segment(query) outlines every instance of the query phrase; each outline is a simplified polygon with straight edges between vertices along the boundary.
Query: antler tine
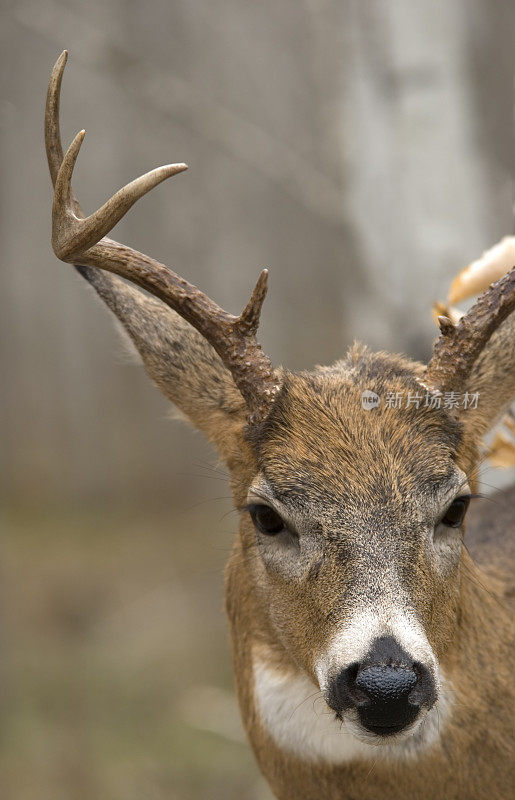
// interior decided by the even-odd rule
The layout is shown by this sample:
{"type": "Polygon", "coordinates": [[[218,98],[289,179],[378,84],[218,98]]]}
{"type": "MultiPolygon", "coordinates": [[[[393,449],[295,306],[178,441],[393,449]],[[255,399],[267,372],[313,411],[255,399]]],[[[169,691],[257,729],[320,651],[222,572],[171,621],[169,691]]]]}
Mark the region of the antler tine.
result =
{"type": "MultiPolygon", "coordinates": [[[[47,157],[52,183],[55,186],[60,166],[63,160],[63,151],[60,133],[60,94],[62,79],[68,56],[68,52],[64,50],[55,64],[51,74],[47,92],[45,112],[45,144],[47,157]]],[[[81,208],[72,190],[70,201],[76,216],[80,218],[84,216],[81,208]]]]}
{"type": "Polygon", "coordinates": [[[515,266],[505,276],[491,285],[456,325],[443,316],[439,318],[442,334],[435,344],[432,356],[427,366],[423,379],[424,384],[429,388],[440,391],[458,391],[464,386],[474,363],[494,332],[515,308],[515,266]]]}
{"type": "Polygon", "coordinates": [[[82,130],[76,136],[65,155],[59,170],[55,184],[53,207],[53,216],[56,223],[53,232],[53,246],[57,256],[63,260],[73,260],[73,254],[84,252],[104,237],[127,212],[137,200],[167,178],[186,170],[188,165],[182,164],[166,165],[155,169],[134,180],[122,188],[94,213],[86,218],[81,218],[78,225],[74,225],[76,218],[71,205],[73,194],[71,186],[71,180],[75,163],[86,132],[82,130]]]}
{"type": "Polygon", "coordinates": [[[256,338],[261,308],[266,294],[267,270],[262,271],[249,302],[240,316],[236,317],[226,312],[196,287],[180,277],[164,265],[148,256],[110,239],[105,236],[138,199],[166,179],[188,168],[185,164],[172,164],[155,169],[126,185],[90,216],[85,217],[71,187],[73,169],[85,134],[82,130],[75,138],[63,158],[59,129],[59,102],[61,81],[68,54],[64,51],[53,69],[48,91],[45,118],[45,138],[48,162],[54,187],[52,245],[59,259],[78,265],[91,266],[110,271],[130,280],[160,299],[195,327],[214,348],[231,373],[249,409],[249,422],[257,423],[265,418],[279,389],[278,377],[269,359],[263,352],[256,338]]]}

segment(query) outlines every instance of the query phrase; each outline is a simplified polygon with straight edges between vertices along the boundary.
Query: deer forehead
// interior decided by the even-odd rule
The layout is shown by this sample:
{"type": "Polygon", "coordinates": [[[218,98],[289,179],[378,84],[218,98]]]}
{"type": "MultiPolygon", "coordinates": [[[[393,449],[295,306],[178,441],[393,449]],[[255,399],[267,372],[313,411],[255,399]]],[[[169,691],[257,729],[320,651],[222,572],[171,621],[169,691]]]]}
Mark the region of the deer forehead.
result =
{"type": "Polygon", "coordinates": [[[351,368],[344,362],[333,369],[286,377],[281,395],[260,434],[257,447],[261,471],[253,486],[265,481],[269,491],[292,509],[306,513],[345,506],[358,512],[360,517],[378,507],[397,512],[424,499],[437,498],[457,484],[462,475],[457,466],[457,454],[462,443],[461,427],[445,410],[422,407],[392,408],[384,401],[387,396],[397,394],[407,397],[410,393],[421,391],[414,371],[399,367],[395,357],[369,354],[351,368]],[[380,397],[381,403],[372,409],[362,407],[361,396],[367,386],[380,397]]]}

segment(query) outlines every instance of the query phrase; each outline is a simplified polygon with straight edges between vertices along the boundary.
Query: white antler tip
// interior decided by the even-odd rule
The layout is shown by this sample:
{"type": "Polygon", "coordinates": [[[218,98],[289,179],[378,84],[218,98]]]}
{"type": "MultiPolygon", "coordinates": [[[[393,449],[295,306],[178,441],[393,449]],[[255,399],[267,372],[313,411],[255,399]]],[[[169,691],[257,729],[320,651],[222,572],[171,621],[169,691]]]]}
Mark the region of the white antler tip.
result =
{"type": "Polygon", "coordinates": [[[74,153],[74,160],[76,158],[84,140],[86,133],[85,129],[83,129],[78,132],[69,148],[69,152],[74,153]]]}
{"type": "Polygon", "coordinates": [[[58,70],[63,69],[66,64],[68,56],[68,52],[65,48],[65,50],[63,50],[55,63],[54,68],[54,73],[56,69],[58,70]]]}

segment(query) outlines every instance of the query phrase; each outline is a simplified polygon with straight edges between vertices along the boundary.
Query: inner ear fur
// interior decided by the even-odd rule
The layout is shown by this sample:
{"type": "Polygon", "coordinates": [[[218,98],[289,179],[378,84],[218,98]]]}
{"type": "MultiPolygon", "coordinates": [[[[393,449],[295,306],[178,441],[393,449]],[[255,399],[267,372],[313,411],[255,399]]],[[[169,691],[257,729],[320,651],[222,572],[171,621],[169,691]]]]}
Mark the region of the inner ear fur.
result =
{"type": "Polygon", "coordinates": [[[175,404],[185,417],[213,443],[226,461],[231,461],[241,449],[246,421],[246,409],[244,401],[231,376],[210,344],[185,320],[161,301],[154,299],[110,273],[91,267],[76,266],[77,270],[92,286],[117,318],[139,352],[146,372],[162,392],[175,404]]]}

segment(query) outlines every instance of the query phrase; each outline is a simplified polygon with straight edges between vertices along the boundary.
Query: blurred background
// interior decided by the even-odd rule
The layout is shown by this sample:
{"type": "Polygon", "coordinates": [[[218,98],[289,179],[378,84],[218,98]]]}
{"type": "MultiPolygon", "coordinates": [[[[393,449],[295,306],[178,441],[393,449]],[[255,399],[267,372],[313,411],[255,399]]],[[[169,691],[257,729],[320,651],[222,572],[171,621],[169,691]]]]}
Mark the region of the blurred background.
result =
{"type": "Polygon", "coordinates": [[[512,229],[514,13],[513,0],[290,0],[253,2],[238,0],[1,0],[0,179],[0,490],[3,508],[0,727],[0,792],[3,800],[262,800],[270,797],[245,744],[233,695],[228,640],[222,606],[222,571],[237,527],[223,469],[198,435],[170,418],[170,408],[123,347],[109,314],[71,267],[57,262],[50,248],[51,193],[43,146],[43,106],[50,69],[63,47],[70,50],[60,109],[65,146],[80,127],[88,129],[73,183],[87,213],[130,179],[164,162],[186,161],[191,169],[143,199],[116,228],[115,237],[169,264],[235,314],[242,309],[261,267],[270,268],[270,292],[262,314],[261,341],[274,362],[300,369],[337,359],[353,339],[426,359],[435,333],[429,306],[444,296],[453,274],[512,229]]]}

